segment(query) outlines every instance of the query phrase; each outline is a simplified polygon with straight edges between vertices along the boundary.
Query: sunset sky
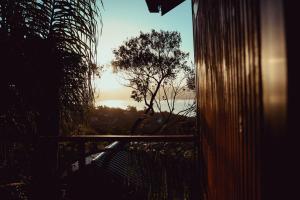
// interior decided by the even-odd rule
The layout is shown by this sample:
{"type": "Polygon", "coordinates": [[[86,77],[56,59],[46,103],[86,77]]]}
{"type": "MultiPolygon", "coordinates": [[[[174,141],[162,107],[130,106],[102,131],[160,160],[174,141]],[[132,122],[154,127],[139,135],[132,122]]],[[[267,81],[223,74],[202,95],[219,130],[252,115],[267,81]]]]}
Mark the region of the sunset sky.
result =
{"type": "Polygon", "coordinates": [[[112,50],[115,49],[122,44],[122,42],[134,36],[138,36],[140,31],[144,32],[148,32],[152,29],[159,30],[177,31],[181,33],[182,39],[182,50],[190,53],[190,60],[193,60],[193,46],[192,23],[191,2],[188,0],[184,2],[170,12],[163,16],[157,13],[149,13],[145,0],[103,0],[104,7],[101,12],[103,23],[102,34],[99,39],[98,56],[98,64],[106,66],[105,71],[101,76],[101,79],[97,79],[95,82],[96,88],[96,100],[113,99],[129,99],[130,95],[130,90],[121,85],[122,81],[117,74],[113,74],[110,67],[110,63],[113,58],[112,50]]]}

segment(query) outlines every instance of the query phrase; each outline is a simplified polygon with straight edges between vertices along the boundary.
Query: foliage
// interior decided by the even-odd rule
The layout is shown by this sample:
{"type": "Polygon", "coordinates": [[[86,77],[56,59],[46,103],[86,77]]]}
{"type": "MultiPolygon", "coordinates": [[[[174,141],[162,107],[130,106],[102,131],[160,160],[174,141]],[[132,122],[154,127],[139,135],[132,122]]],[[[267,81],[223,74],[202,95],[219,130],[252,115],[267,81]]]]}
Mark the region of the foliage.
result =
{"type": "MultiPolygon", "coordinates": [[[[0,7],[0,84],[1,99],[0,110],[0,132],[1,136],[5,135],[30,137],[38,134],[49,135],[55,135],[74,128],[79,123],[93,102],[93,90],[91,82],[92,77],[97,68],[95,59],[97,42],[98,5],[97,0],[0,0],[0,7]]],[[[7,176],[24,180],[20,175],[38,174],[38,170],[46,170],[47,164],[54,160],[48,156],[44,160],[46,164],[42,167],[31,168],[33,154],[42,154],[48,151],[55,155],[55,144],[52,149],[45,147],[43,151],[38,152],[36,146],[32,147],[13,145],[0,144],[1,152],[0,168],[1,181],[11,181],[2,177],[3,172],[9,168],[7,176]],[[18,154],[20,149],[22,153],[18,154]],[[15,159],[7,159],[10,157],[15,159]],[[9,162],[6,160],[14,160],[9,162]]]]}
{"type": "Polygon", "coordinates": [[[187,80],[187,85],[190,90],[195,90],[196,86],[196,79],[195,70],[189,70],[189,73],[187,73],[186,82],[187,80]]]}
{"type": "MultiPolygon", "coordinates": [[[[145,117],[144,111],[138,111],[130,106],[127,110],[116,108],[103,107],[101,106],[91,112],[88,118],[88,124],[90,133],[99,134],[117,134],[115,135],[124,134],[130,134],[130,128],[137,118],[141,117],[145,117]]],[[[160,134],[192,134],[195,130],[195,117],[190,117],[175,115],[170,121],[167,126],[160,134]]],[[[153,134],[154,130],[161,126],[162,121],[162,117],[160,113],[155,113],[143,121],[140,126],[138,130],[138,134],[153,134]]]]}
{"type": "MultiPolygon", "coordinates": [[[[141,32],[139,36],[126,41],[117,49],[113,51],[115,57],[112,64],[117,72],[121,72],[128,82],[127,86],[133,89],[132,91],[131,98],[138,102],[143,101],[146,107],[145,114],[150,114],[154,112],[154,104],[162,114],[160,101],[166,100],[169,108],[169,114],[164,117],[165,125],[169,120],[174,111],[175,101],[177,97],[186,91],[187,87],[182,84],[186,73],[189,73],[192,69],[187,63],[188,54],[180,50],[181,40],[180,33],[175,31],[157,31],[153,30],[149,33],[145,33],[141,32]]],[[[132,132],[134,132],[144,119],[139,118],[132,127],[132,132]]]]}
{"type": "Polygon", "coordinates": [[[188,54],[180,50],[181,38],[179,32],[162,31],[158,32],[153,29],[151,33],[145,33],[141,32],[139,36],[131,39],[127,41],[116,50],[114,49],[115,59],[112,63],[116,70],[121,71],[126,74],[126,77],[129,82],[129,87],[133,88],[131,97],[135,100],[139,102],[143,100],[146,106],[150,107],[152,109],[154,99],[159,89],[162,84],[168,84],[168,82],[176,78],[177,74],[188,69],[186,59],[188,54]]]}
{"type": "Polygon", "coordinates": [[[91,105],[93,101],[93,91],[91,83],[91,77],[96,69],[95,58],[97,41],[96,37],[97,33],[97,18],[98,8],[95,0],[72,0],[68,1],[64,0],[2,0],[0,3],[0,44],[1,68],[0,82],[1,92],[4,98],[4,102],[1,106],[0,112],[1,120],[0,128],[6,132],[13,129],[12,133],[26,130],[31,133],[35,132],[35,128],[46,124],[57,123],[54,121],[60,121],[61,125],[75,124],[81,119],[87,107],[91,105]]]}
{"type": "Polygon", "coordinates": [[[152,200],[161,199],[193,199],[191,195],[196,178],[195,177],[195,169],[194,167],[196,158],[194,154],[195,149],[193,149],[193,145],[189,143],[143,143],[143,145],[137,144],[132,144],[130,147],[130,151],[137,155],[137,159],[132,158],[129,164],[136,164],[141,167],[143,182],[146,182],[148,187],[148,195],[146,199],[152,200]]]}

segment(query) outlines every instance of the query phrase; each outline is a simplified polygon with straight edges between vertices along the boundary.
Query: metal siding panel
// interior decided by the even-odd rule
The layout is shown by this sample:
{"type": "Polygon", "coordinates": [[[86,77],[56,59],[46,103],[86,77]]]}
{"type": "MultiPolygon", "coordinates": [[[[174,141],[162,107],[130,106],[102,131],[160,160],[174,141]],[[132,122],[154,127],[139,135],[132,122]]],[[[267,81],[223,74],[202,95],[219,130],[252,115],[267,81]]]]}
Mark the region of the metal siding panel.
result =
{"type": "Polygon", "coordinates": [[[193,4],[198,3],[198,12],[194,20],[195,61],[197,70],[198,102],[198,109],[200,125],[200,133],[203,156],[203,167],[204,173],[203,180],[208,184],[204,184],[206,193],[204,199],[215,200],[227,199],[232,200],[255,200],[260,199],[259,188],[259,177],[260,171],[257,152],[262,120],[260,112],[261,106],[261,85],[260,71],[259,26],[258,22],[259,2],[248,0],[194,0],[193,4]]]}

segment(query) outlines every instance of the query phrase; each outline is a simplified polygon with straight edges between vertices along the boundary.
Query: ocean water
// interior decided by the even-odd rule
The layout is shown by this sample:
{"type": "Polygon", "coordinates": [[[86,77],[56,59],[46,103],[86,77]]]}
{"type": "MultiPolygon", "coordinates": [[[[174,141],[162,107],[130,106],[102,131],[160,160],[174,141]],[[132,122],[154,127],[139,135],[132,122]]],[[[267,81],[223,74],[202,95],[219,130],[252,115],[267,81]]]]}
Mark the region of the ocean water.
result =
{"type": "MultiPolygon", "coordinates": [[[[137,110],[142,110],[146,107],[145,106],[142,102],[137,102],[133,100],[99,100],[97,101],[96,102],[96,106],[105,106],[113,108],[116,108],[127,109],[129,105],[130,106],[136,107],[137,110]]],[[[194,100],[192,99],[178,99],[180,100],[176,100],[174,106],[174,113],[177,113],[187,108],[192,104],[194,100]]],[[[162,101],[161,104],[162,111],[169,111],[167,101],[162,101]]],[[[158,108],[154,107],[154,110],[157,111],[157,109],[158,108]]]]}

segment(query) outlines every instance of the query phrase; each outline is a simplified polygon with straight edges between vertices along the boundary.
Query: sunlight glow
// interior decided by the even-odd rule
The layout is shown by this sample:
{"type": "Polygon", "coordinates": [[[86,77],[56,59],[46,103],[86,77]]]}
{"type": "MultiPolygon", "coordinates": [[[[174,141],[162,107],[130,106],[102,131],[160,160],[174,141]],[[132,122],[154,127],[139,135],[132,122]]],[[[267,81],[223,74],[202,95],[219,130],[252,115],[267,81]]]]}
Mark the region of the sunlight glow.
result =
{"type": "Polygon", "coordinates": [[[109,68],[103,73],[102,73],[100,78],[97,78],[97,80],[95,80],[95,85],[98,91],[99,90],[101,92],[116,90],[123,88],[123,87],[120,83],[118,76],[118,75],[113,73],[111,68],[109,68]]]}
{"type": "Polygon", "coordinates": [[[186,1],[176,8],[164,16],[162,17],[158,14],[154,14],[149,12],[145,1],[141,0],[130,0],[130,3],[123,0],[103,0],[104,6],[101,13],[103,22],[101,34],[98,39],[99,43],[97,51],[98,52],[97,57],[98,65],[105,65],[106,67],[105,72],[101,72],[101,78],[94,79],[96,105],[99,105],[99,101],[104,100],[111,100],[130,99],[131,91],[128,87],[123,86],[124,80],[117,74],[112,73],[112,71],[109,66],[113,58],[113,50],[118,48],[122,43],[132,37],[139,35],[140,31],[148,32],[152,29],[160,30],[179,31],[182,37],[182,49],[185,51],[190,53],[190,58],[193,58],[192,20],[191,5],[191,1],[186,1]]]}

